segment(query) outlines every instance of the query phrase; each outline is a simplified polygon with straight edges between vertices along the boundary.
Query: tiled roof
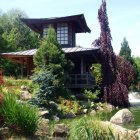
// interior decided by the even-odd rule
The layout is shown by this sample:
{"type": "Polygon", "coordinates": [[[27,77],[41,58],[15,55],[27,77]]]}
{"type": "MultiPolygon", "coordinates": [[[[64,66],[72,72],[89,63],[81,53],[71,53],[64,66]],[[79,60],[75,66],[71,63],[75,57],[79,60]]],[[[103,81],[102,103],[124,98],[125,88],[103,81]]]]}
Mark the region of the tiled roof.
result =
{"type": "MultiPolygon", "coordinates": [[[[32,56],[36,54],[37,49],[33,49],[29,50],[16,52],[1,53],[0,54],[0,55],[5,56],[9,55],[18,56],[32,56]]],[[[70,47],[72,48],[62,48],[62,49],[66,54],[71,53],[80,52],[89,51],[100,49],[98,47],[88,48],[74,47],[70,47]]]]}

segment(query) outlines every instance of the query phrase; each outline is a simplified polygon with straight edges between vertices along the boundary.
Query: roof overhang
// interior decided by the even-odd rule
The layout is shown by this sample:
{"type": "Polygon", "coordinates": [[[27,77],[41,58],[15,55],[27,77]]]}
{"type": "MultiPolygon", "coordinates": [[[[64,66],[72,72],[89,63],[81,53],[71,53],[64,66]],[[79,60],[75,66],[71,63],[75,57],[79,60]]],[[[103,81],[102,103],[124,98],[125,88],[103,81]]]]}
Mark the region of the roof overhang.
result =
{"type": "MultiPolygon", "coordinates": [[[[0,53],[1,58],[2,57],[8,57],[6,58],[11,57],[33,57],[33,55],[35,55],[37,51],[37,49],[33,49],[29,50],[16,52],[14,52],[0,53]]],[[[67,48],[62,48],[62,49],[66,55],[72,54],[83,53],[83,54],[87,53],[91,53],[91,52],[99,50],[101,48],[96,47],[92,48],[88,48],[76,47],[71,47],[67,48]]]]}
{"type": "MultiPolygon", "coordinates": [[[[66,57],[72,59],[70,58],[81,57],[85,57],[83,58],[87,59],[91,58],[95,56],[96,52],[98,52],[100,48],[96,47],[90,48],[72,47],[70,48],[62,48],[62,49],[64,52],[66,56],[66,57]]],[[[31,60],[36,53],[37,51],[37,49],[32,49],[30,50],[16,52],[0,53],[0,57],[1,57],[14,61],[18,63],[23,63],[23,60],[26,64],[26,60],[27,62],[30,58],[31,60]]]]}
{"type": "Polygon", "coordinates": [[[61,23],[68,22],[72,22],[74,25],[76,30],[74,31],[77,33],[87,32],[91,32],[90,28],[87,25],[85,18],[83,14],[78,14],[80,15],[75,15],[63,17],[46,18],[21,18],[22,21],[30,28],[36,32],[41,33],[42,31],[42,27],[44,24],[61,23]]]}

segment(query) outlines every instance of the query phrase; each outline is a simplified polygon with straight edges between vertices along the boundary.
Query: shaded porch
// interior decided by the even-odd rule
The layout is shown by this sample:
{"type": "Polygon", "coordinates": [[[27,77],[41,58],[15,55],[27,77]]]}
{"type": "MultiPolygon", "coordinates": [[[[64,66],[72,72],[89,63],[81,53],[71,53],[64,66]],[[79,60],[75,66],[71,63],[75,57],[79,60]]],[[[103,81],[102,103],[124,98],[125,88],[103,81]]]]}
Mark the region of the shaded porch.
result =
{"type": "Polygon", "coordinates": [[[70,83],[68,87],[69,88],[94,88],[95,86],[95,78],[90,74],[86,73],[84,74],[70,74],[70,83]]]}

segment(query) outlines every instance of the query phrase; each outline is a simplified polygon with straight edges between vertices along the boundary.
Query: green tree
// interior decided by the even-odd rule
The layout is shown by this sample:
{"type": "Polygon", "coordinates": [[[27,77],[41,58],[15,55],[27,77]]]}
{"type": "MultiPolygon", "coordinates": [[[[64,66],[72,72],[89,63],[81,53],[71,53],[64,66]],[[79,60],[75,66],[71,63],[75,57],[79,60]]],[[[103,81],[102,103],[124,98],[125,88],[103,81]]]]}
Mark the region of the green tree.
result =
{"type": "Polygon", "coordinates": [[[124,59],[128,61],[132,64],[133,62],[131,55],[131,49],[130,49],[128,41],[127,42],[126,38],[124,38],[122,43],[121,44],[121,48],[119,54],[119,56],[123,57],[124,59]]]}
{"type": "Polygon", "coordinates": [[[37,48],[39,45],[39,39],[37,34],[36,34],[27,27],[20,19],[21,18],[26,17],[27,19],[27,15],[24,12],[17,9],[14,9],[10,10],[6,13],[3,14],[0,19],[0,24],[3,28],[4,32],[3,34],[3,38],[8,42],[7,49],[10,51],[26,50],[28,49],[37,48]]]}
{"type": "Polygon", "coordinates": [[[65,96],[67,91],[66,85],[68,84],[68,78],[69,80],[68,74],[70,71],[72,67],[72,65],[71,61],[67,60],[65,57],[65,55],[59,43],[58,43],[56,34],[54,29],[50,27],[48,30],[47,35],[47,37],[43,39],[42,40],[41,44],[35,56],[34,57],[34,63],[36,67],[35,71],[36,71],[37,75],[40,71],[46,71],[53,75],[55,78],[52,83],[53,83],[54,89],[55,89],[54,92],[57,93],[56,96],[65,96]]]}
{"type": "Polygon", "coordinates": [[[4,47],[6,43],[6,42],[2,36],[3,32],[4,32],[1,26],[0,27],[0,52],[3,52],[5,49],[5,47],[4,47]]]}
{"type": "MultiPolygon", "coordinates": [[[[0,33],[1,38],[3,39],[5,43],[4,45],[0,45],[0,51],[3,52],[17,51],[26,50],[34,48],[36,48],[39,46],[39,42],[40,42],[37,34],[30,30],[20,19],[22,16],[22,18],[28,16],[23,11],[16,9],[12,9],[5,13],[1,13],[0,16],[0,31],[1,29],[2,33],[0,33]]],[[[5,59],[1,59],[0,63],[2,68],[4,71],[5,75],[15,75],[20,74],[20,69],[19,65],[12,63],[12,62],[5,59]],[[16,70],[15,68],[16,66],[16,70]]]]}

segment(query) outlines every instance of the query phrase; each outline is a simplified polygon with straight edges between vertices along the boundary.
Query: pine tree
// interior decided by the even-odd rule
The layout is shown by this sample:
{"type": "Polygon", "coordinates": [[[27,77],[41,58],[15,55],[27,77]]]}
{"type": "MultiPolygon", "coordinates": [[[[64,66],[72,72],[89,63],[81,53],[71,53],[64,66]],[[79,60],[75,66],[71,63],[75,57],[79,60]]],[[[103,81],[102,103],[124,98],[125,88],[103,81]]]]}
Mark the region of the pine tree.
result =
{"type": "Polygon", "coordinates": [[[55,78],[52,82],[53,85],[55,90],[54,91],[56,96],[65,96],[66,94],[67,89],[66,86],[68,83],[68,78],[69,80],[68,74],[72,68],[72,62],[66,59],[65,56],[65,55],[59,43],[58,43],[55,31],[51,26],[48,30],[47,35],[47,37],[43,39],[39,48],[35,56],[34,57],[34,63],[36,67],[36,69],[35,70],[38,75],[38,72],[42,71],[49,73],[55,77],[55,78]]]}
{"type": "Polygon", "coordinates": [[[122,43],[121,44],[121,49],[119,53],[119,56],[123,57],[124,59],[128,61],[132,64],[133,62],[131,55],[131,49],[130,49],[128,41],[127,42],[126,38],[124,38],[122,43]]]}

